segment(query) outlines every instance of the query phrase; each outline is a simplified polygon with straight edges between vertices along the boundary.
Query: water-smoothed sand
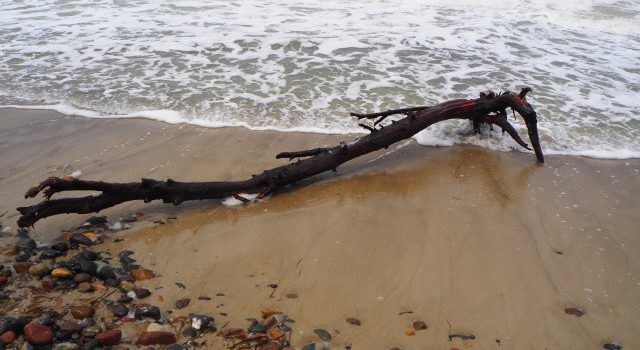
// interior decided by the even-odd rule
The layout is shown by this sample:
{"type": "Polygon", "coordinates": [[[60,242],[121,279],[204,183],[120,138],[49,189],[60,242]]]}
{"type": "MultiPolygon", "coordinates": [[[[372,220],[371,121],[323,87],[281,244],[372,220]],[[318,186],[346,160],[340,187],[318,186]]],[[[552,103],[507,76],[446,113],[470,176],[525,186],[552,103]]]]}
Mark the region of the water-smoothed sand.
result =
{"type": "MultiPolygon", "coordinates": [[[[336,346],[352,343],[354,349],[451,349],[601,349],[605,342],[621,343],[625,349],[640,348],[640,198],[640,160],[610,161],[576,157],[549,156],[545,165],[536,164],[534,154],[494,151],[471,147],[429,148],[410,142],[400,149],[393,148],[340,167],[337,174],[326,174],[258,203],[229,207],[210,201],[174,206],[138,202],[107,210],[104,214],[117,217],[142,209],[146,216],[161,218],[176,215],[178,219],[125,234],[125,242],[107,244],[106,249],[133,249],[139,262],[162,275],[143,284],[165,299],[155,303],[168,310],[178,298],[192,297],[190,306],[173,314],[211,313],[219,324],[244,326],[266,306],[284,311],[296,320],[292,341],[299,346],[317,339],[314,328],[331,330],[336,346]],[[404,335],[413,320],[423,320],[430,328],[413,336],[404,335]],[[474,341],[448,340],[449,332],[476,335],[474,341]],[[566,307],[583,307],[586,313],[581,318],[564,313],[566,307]],[[346,317],[358,317],[363,326],[347,325],[346,317]],[[212,301],[196,300],[200,295],[212,296],[212,301]],[[272,297],[270,283],[279,285],[272,297]],[[182,282],[187,289],[180,289],[174,282],[182,282]],[[295,292],[297,299],[284,297],[295,292]]],[[[15,206],[35,203],[21,198],[25,189],[43,177],[82,171],[81,178],[126,181],[143,177],[195,180],[243,178],[286,161],[274,159],[275,153],[332,144],[346,137],[340,136],[247,131],[243,129],[208,129],[138,120],[94,120],[63,116],[52,112],[0,109],[0,211],[2,224],[15,226],[15,206]]],[[[56,237],[60,228],[79,223],[85,216],[67,215],[38,222],[33,236],[42,240],[56,237]]]]}

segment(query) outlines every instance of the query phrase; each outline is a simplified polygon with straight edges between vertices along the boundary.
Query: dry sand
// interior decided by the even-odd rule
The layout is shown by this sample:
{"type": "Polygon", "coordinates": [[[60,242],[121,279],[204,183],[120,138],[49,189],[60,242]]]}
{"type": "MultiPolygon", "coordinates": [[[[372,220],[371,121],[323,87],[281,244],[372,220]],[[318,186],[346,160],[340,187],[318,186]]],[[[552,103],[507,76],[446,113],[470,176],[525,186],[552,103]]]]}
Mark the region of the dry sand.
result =
{"type": "MultiPolygon", "coordinates": [[[[347,164],[335,174],[324,174],[259,203],[230,207],[211,201],[175,206],[137,202],[104,211],[113,218],[141,210],[148,216],[161,218],[176,215],[178,219],[126,233],[124,242],[107,244],[110,250],[132,249],[141,263],[162,275],[143,285],[164,297],[160,308],[169,309],[178,298],[192,297],[191,305],[175,314],[210,313],[222,324],[243,326],[265,306],[280,309],[295,319],[293,342],[298,346],[317,340],[313,328],[331,330],[336,348],[352,343],[354,349],[451,349],[601,349],[605,342],[621,343],[626,350],[640,347],[640,160],[601,160],[577,157],[548,156],[546,165],[536,164],[533,154],[495,151],[465,146],[434,148],[409,143],[347,164]],[[413,336],[404,335],[413,320],[423,320],[430,328],[413,336]],[[447,340],[449,332],[476,335],[475,341],[447,340]],[[586,313],[580,318],[564,313],[566,307],[583,307],[586,313]],[[363,326],[347,325],[346,317],[358,317],[363,326]],[[279,284],[272,298],[269,283],[279,284]],[[211,301],[196,300],[201,295],[214,297],[211,301]],[[183,282],[187,290],[179,289],[173,282],[183,282]],[[284,296],[289,292],[299,295],[294,300],[284,296]]],[[[0,109],[0,204],[1,224],[15,226],[16,206],[30,204],[21,197],[25,189],[45,177],[82,171],[81,178],[126,181],[143,177],[188,180],[239,179],[284,162],[273,158],[276,153],[333,144],[346,136],[259,132],[233,128],[210,129],[140,120],[90,120],[44,111],[0,109]]],[[[58,235],[60,228],[77,224],[86,216],[66,215],[38,222],[33,235],[44,241],[58,235]]]]}

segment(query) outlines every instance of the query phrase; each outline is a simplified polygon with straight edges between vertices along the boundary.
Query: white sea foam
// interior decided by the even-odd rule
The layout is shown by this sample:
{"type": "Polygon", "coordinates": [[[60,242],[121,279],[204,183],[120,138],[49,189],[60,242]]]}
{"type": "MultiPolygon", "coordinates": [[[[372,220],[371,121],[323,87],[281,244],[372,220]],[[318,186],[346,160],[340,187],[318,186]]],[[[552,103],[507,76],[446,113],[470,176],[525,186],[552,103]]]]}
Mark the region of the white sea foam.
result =
{"type": "MultiPolygon", "coordinates": [[[[52,109],[63,113],[95,118],[150,118],[169,123],[188,123],[207,127],[244,126],[252,129],[332,133],[348,133],[360,131],[355,121],[347,117],[349,111],[370,111],[410,105],[433,104],[450,98],[469,98],[486,89],[517,89],[525,84],[534,88],[530,101],[539,112],[542,141],[547,153],[574,154],[608,158],[624,158],[640,156],[640,8],[636,1],[606,0],[514,0],[384,1],[334,1],[304,0],[293,3],[263,0],[164,3],[148,1],[128,2],[124,1],[98,2],[85,0],[68,3],[45,1],[26,4],[0,0],[0,104],[52,109]]],[[[467,123],[446,122],[416,136],[419,143],[434,145],[468,143],[504,150],[515,149],[513,141],[497,134],[474,135],[467,123]]]]}

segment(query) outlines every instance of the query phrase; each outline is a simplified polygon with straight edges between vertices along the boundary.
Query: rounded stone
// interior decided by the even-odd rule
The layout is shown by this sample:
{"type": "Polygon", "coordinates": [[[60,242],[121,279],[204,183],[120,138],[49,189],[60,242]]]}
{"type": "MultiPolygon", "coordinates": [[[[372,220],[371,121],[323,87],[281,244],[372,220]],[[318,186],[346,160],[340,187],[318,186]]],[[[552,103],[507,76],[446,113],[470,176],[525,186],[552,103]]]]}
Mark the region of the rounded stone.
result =
{"type": "Polygon", "coordinates": [[[86,236],[79,233],[75,233],[69,238],[69,242],[71,246],[77,246],[81,245],[88,246],[92,245],[92,240],[87,237],[86,236]]]}
{"type": "Polygon", "coordinates": [[[346,317],[346,322],[352,325],[359,326],[361,325],[361,321],[358,319],[354,317],[348,317],[347,319],[346,317]]]}
{"type": "Polygon", "coordinates": [[[119,318],[125,316],[129,313],[129,310],[127,306],[123,304],[115,304],[108,307],[109,310],[114,316],[119,318]]]}
{"type": "Polygon", "coordinates": [[[47,276],[48,277],[43,278],[41,282],[42,286],[42,288],[46,290],[50,290],[55,288],[57,284],[56,280],[51,278],[47,276]]]}
{"type": "Polygon", "coordinates": [[[28,262],[15,262],[13,266],[17,274],[24,274],[28,273],[30,268],[33,264],[34,263],[30,262],[26,261],[28,262]]]}
{"type": "Polygon", "coordinates": [[[136,298],[141,299],[145,298],[151,295],[151,293],[148,289],[142,288],[136,288],[132,291],[135,293],[136,298]]]}
{"type": "Polygon", "coordinates": [[[73,279],[76,283],[90,282],[92,278],[90,274],[83,272],[76,274],[73,279]]]}
{"type": "Polygon", "coordinates": [[[169,332],[143,332],[138,339],[138,344],[147,346],[150,345],[169,345],[174,343],[177,341],[176,337],[173,333],[169,332]]]}
{"type": "Polygon", "coordinates": [[[93,286],[88,282],[82,282],[84,283],[80,283],[77,288],[78,291],[84,293],[92,292],[93,290],[93,286]]]}
{"type": "Polygon", "coordinates": [[[108,330],[98,333],[95,337],[96,340],[103,346],[111,346],[115,345],[119,343],[121,339],[122,333],[120,329],[111,329],[113,330],[108,330]]]}
{"type": "Polygon", "coordinates": [[[45,345],[51,343],[54,337],[53,331],[48,327],[37,322],[33,321],[25,326],[24,330],[24,334],[27,341],[33,345],[45,345]]]}
{"type": "Polygon", "coordinates": [[[12,330],[8,330],[1,335],[0,336],[0,344],[1,344],[5,345],[10,344],[15,340],[17,336],[15,332],[12,330]]]}
{"type": "Polygon", "coordinates": [[[21,238],[16,242],[15,247],[17,251],[31,251],[35,249],[36,249],[36,243],[33,239],[29,238],[21,238]]]}
{"type": "Polygon", "coordinates": [[[413,326],[414,330],[425,330],[428,328],[425,322],[417,320],[413,322],[413,326]]]}
{"type": "Polygon", "coordinates": [[[94,308],[88,305],[78,305],[73,307],[71,311],[72,316],[76,319],[81,320],[94,314],[94,308]]]}
{"type": "Polygon", "coordinates": [[[145,269],[135,269],[130,272],[131,276],[136,280],[138,281],[147,280],[152,278],[156,276],[154,274],[151,270],[145,269]]]}
{"type": "Polygon", "coordinates": [[[161,318],[161,314],[159,308],[156,306],[144,305],[146,306],[139,306],[135,311],[135,319],[151,318],[155,320],[157,320],[161,318]]]}
{"type": "Polygon", "coordinates": [[[30,275],[37,277],[42,276],[46,274],[50,271],[48,264],[42,263],[41,263],[30,266],[28,270],[30,275]]]}
{"type": "Polygon", "coordinates": [[[74,277],[73,276],[73,272],[65,268],[56,268],[51,272],[51,276],[58,278],[66,279],[74,277]]]}

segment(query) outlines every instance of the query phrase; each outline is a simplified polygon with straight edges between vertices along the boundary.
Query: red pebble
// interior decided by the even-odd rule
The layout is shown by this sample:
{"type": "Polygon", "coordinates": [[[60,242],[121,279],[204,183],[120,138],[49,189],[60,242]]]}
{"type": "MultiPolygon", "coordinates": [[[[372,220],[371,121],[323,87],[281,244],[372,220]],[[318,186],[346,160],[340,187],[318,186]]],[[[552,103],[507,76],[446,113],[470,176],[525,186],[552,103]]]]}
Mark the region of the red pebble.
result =
{"type": "Polygon", "coordinates": [[[28,342],[34,345],[45,345],[51,343],[54,337],[53,331],[48,327],[37,322],[33,321],[24,327],[24,334],[28,342]]]}

